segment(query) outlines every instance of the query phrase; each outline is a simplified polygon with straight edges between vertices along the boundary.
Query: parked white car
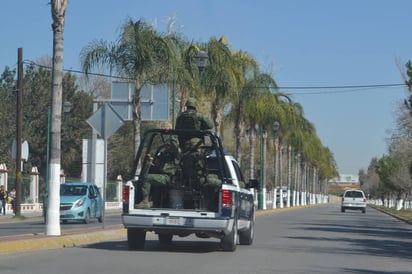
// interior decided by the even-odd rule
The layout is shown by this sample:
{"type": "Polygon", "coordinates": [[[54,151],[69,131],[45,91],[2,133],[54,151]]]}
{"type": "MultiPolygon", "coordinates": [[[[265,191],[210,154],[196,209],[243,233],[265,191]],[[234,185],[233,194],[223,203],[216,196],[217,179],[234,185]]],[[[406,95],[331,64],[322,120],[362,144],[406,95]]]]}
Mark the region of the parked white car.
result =
{"type": "Polygon", "coordinates": [[[365,195],[363,191],[361,190],[354,189],[350,189],[345,191],[342,197],[341,206],[341,212],[345,212],[345,210],[360,210],[363,212],[361,213],[366,213],[366,208],[367,200],[365,195]]]}

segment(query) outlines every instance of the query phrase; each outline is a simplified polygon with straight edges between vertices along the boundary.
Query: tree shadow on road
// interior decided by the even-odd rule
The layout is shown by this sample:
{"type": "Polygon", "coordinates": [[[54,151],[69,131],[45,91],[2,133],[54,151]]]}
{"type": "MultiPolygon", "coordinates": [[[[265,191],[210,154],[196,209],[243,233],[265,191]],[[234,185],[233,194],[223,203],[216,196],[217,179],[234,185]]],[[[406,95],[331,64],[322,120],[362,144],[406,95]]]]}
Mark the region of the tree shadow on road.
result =
{"type": "MultiPolygon", "coordinates": [[[[182,240],[174,240],[168,244],[160,244],[158,240],[146,240],[145,244],[145,248],[142,250],[130,250],[130,252],[158,252],[191,253],[206,253],[219,251],[221,250],[219,241],[208,241],[202,240],[198,241],[182,240]]],[[[117,251],[129,251],[127,241],[124,240],[120,241],[109,241],[92,244],[83,246],[83,248],[87,248],[104,250],[117,251]]]]}

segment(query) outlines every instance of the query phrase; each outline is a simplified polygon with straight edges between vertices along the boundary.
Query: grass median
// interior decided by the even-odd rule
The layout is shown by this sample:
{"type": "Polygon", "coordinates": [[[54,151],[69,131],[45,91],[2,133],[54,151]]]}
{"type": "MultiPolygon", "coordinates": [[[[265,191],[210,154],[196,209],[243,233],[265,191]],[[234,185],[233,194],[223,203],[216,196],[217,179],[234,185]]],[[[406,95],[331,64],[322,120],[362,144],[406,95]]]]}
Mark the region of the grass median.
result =
{"type": "Polygon", "coordinates": [[[378,210],[382,212],[384,212],[397,218],[405,221],[411,224],[412,224],[412,210],[410,209],[405,209],[397,210],[394,208],[388,208],[383,206],[369,205],[369,206],[378,210]]]}

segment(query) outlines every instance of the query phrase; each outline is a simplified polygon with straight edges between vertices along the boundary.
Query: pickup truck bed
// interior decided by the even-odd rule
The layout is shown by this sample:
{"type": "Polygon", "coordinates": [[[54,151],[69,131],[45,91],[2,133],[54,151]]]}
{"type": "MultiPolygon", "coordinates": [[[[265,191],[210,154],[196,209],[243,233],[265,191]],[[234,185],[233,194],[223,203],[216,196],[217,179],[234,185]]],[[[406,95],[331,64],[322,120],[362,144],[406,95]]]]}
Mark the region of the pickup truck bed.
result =
{"type": "MultiPolygon", "coordinates": [[[[140,198],[138,178],[142,175],[137,172],[136,177],[128,182],[124,189],[124,201],[122,221],[127,230],[129,249],[140,249],[144,248],[146,232],[151,231],[158,234],[160,244],[170,243],[174,235],[181,237],[193,234],[202,238],[211,237],[220,239],[222,249],[228,251],[234,251],[238,242],[247,245],[252,244],[254,235],[254,205],[253,193],[248,188],[257,186],[257,180],[251,180],[246,186],[239,166],[233,157],[224,154],[219,138],[211,132],[196,131],[189,134],[201,137],[206,146],[212,148],[207,156],[207,173],[217,174],[222,183],[212,207],[206,201],[211,200],[194,186],[186,186],[183,177],[174,178],[168,185],[169,200],[160,207],[144,208],[135,208],[140,198]]],[[[181,139],[182,135],[187,135],[187,131],[171,130],[150,130],[144,137],[135,162],[136,168],[142,156],[154,150],[150,144],[159,143],[167,137],[173,136],[181,139]]]]}

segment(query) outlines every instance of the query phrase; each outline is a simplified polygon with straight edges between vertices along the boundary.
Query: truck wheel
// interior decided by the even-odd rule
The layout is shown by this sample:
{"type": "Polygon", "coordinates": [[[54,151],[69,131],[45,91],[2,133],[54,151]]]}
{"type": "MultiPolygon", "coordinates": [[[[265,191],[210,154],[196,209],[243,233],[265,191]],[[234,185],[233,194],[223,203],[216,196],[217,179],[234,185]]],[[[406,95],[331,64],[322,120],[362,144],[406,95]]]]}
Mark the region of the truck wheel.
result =
{"type": "Polygon", "coordinates": [[[159,242],[161,245],[166,244],[168,244],[172,242],[173,234],[165,233],[159,233],[158,236],[159,242]]]}
{"type": "Polygon", "coordinates": [[[237,225],[237,220],[235,217],[233,221],[233,226],[231,232],[223,237],[221,240],[221,246],[224,251],[234,251],[236,250],[237,238],[238,234],[237,225]]]}
{"type": "Polygon", "coordinates": [[[129,250],[134,250],[143,249],[145,244],[146,232],[143,230],[141,229],[129,228],[127,230],[127,236],[128,246],[129,250]]]}
{"type": "Polygon", "coordinates": [[[252,218],[249,223],[249,226],[247,230],[239,232],[239,243],[242,245],[250,245],[253,243],[254,233],[254,218],[252,218]]]}
{"type": "Polygon", "coordinates": [[[343,207],[341,207],[341,212],[344,213],[345,212],[345,208],[343,207]]]}

